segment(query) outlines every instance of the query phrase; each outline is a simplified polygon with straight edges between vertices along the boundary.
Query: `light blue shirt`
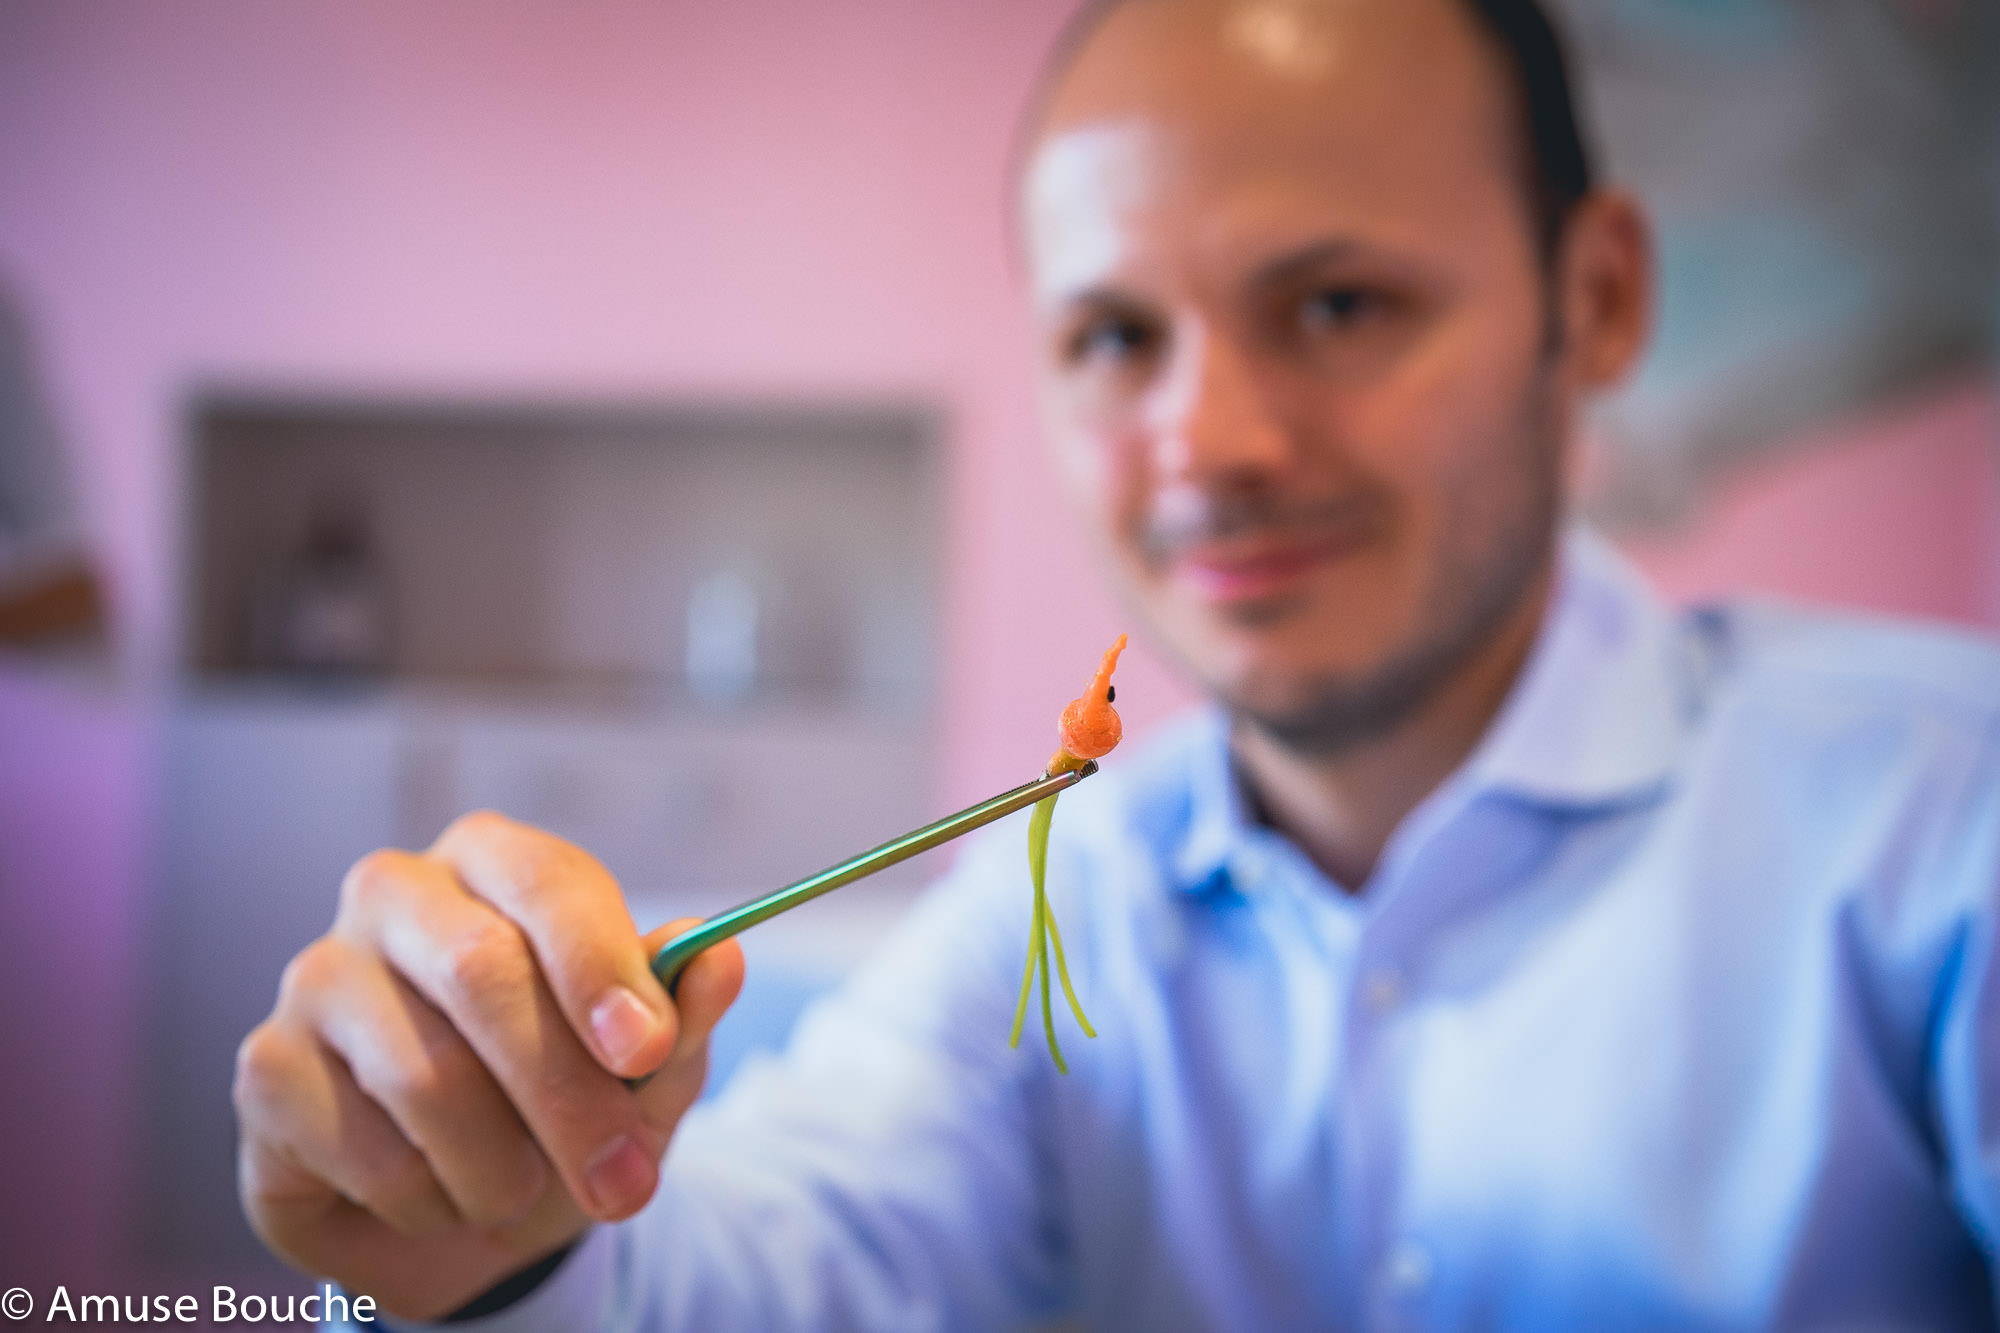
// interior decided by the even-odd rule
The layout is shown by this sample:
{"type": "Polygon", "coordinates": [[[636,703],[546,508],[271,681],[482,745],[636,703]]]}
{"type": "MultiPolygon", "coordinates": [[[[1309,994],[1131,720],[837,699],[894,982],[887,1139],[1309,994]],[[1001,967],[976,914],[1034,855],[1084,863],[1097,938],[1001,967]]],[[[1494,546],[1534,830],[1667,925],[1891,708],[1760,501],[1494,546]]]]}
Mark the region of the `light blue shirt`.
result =
{"type": "Polygon", "coordinates": [[[1101,1035],[1086,1042],[1056,1004],[1072,1073],[1058,1076],[1032,1022],[1018,1051],[1006,1047],[1029,927],[1023,826],[1012,822],[970,853],[847,985],[809,1011],[784,1057],[755,1063],[682,1126],[655,1202],[631,1224],[598,1229],[542,1289],[478,1330],[998,1330],[1068,1315],[1094,1328],[1139,1330],[1993,1328],[1990,1262],[2000,1230],[2000,984],[1993,967],[2000,874],[2000,654],[1973,638],[1758,605],[1671,614],[1605,544],[1580,534],[1567,542],[1555,601],[1526,669],[1478,750],[1402,823],[1361,893],[1344,894],[1282,837],[1246,818],[1218,716],[1200,716],[1062,798],[1049,883],[1079,995],[1101,1035]]]}

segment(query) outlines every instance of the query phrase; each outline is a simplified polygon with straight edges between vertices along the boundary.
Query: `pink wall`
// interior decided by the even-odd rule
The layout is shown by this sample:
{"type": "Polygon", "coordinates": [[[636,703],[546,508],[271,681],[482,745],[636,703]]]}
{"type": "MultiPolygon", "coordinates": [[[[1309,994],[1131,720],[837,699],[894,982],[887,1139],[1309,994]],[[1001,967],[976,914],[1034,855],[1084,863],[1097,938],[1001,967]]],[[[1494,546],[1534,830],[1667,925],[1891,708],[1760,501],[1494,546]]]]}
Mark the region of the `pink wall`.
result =
{"type": "Polygon", "coordinates": [[[101,683],[13,677],[0,684],[0,1016],[0,1259],[42,1291],[44,1282],[89,1280],[116,1263],[121,1203],[130,1168],[131,1108],[144,1097],[125,1074],[135,1042],[134,886],[140,881],[140,834],[144,818],[139,736],[131,709],[101,683]]]}
{"type": "MultiPolygon", "coordinates": [[[[47,1252],[108,1253],[116,1230],[117,1107],[143,1113],[144,1090],[128,1086],[148,757],[143,718],[171,651],[178,400],[190,384],[291,385],[326,390],[641,395],[682,393],[924,395],[948,407],[951,437],[945,801],[975,796],[1043,759],[1049,715],[1120,623],[1052,502],[1002,224],[1005,152],[1015,109],[1070,0],[740,0],[727,4],[533,0],[355,0],[311,7],[254,0],[10,0],[0,23],[0,273],[30,305],[115,577],[132,686],[123,702],[55,700],[42,687],[0,678],[0,869],[10,1013],[40,1012],[6,1039],[10,1108],[30,1118],[0,1162],[10,1215],[44,1214],[47,1252]],[[63,1147],[23,1162],[22,1141],[63,1147]]],[[[1647,562],[1680,592],[1750,575],[1775,587],[2000,623],[1991,396],[1954,398],[1911,427],[1759,475],[1691,548],[1649,548],[1647,562]]],[[[1142,651],[1120,681],[1138,729],[1186,697],[1142,651]]]]}
{"type": "Polygon", "coordinates": [[[1726,479],[1693,523],[1671,534],[1633,537],[1625,545],[1663,589],[1685,601],[1742,588],[1881,611],[2000,627],[2000,399],[1991,382],[1969,382],[1939,390],[1857,420],[1812,432],[1726,479]]]}

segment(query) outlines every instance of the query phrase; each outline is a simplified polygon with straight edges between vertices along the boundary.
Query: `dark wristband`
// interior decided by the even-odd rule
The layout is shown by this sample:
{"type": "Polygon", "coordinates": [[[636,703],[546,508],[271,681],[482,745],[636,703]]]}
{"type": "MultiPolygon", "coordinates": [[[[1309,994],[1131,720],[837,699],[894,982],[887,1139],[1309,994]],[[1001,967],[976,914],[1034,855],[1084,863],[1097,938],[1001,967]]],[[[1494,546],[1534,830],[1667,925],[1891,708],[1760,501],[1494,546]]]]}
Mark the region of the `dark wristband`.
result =
{"type": "Polygon", "coordinates": [[[528,1296],[554,1274],[579,1244],[580,1240],[574,1241],[544,1258],[512,1274],[438,1322],[447,1324],[466,1322],[496,1314],[528,1296]]]}

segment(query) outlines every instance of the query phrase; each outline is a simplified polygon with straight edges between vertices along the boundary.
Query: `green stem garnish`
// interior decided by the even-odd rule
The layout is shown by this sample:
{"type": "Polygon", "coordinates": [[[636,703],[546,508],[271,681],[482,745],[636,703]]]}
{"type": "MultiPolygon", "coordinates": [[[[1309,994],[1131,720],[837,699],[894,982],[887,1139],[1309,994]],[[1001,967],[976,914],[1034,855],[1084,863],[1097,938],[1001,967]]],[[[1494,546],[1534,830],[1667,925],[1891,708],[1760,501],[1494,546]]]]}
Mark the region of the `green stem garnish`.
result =
{"type": "Polygon", "coordinates": [[[1056,1036],[1052,1013],[1049,959],[1052,943],[1056,967],[1064,995],[1079,1026],[1088,1038],[1097,1036],[1075,995],[1064,956],[1060,936],[1045,890],[1045,879],[1048,843],[1056,797],[1050,796],[1037,803],[1031,815],[1029,830],[1030,867],[1034,893],[1029,946],[1021,991],[1010,1035],[1010,1046],[1017,1048],[1038,970],[1041,982],[1041,1008],[1049,1049],[1059,1072],[1068,1073],[1056,1036]]]}

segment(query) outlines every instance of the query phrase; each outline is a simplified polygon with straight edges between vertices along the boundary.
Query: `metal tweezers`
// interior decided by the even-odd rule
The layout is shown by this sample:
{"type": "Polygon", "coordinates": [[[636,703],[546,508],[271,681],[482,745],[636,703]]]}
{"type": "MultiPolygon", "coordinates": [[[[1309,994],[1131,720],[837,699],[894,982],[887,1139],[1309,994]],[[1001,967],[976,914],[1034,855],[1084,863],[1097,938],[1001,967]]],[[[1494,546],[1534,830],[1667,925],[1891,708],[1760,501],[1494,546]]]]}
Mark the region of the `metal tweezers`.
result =
{"type": "Polygon", "coordinates": [[[1037,779],[918,829],[790,885],[720,913],[668,942],[653,956],[651,969],[671,994],[682,969],[700,952],[776,915],[937,846],[1062,791],[1099,771],[1094,759],[1075,770],[1037,779]]]}

